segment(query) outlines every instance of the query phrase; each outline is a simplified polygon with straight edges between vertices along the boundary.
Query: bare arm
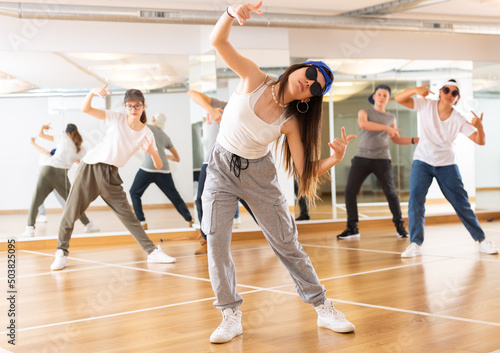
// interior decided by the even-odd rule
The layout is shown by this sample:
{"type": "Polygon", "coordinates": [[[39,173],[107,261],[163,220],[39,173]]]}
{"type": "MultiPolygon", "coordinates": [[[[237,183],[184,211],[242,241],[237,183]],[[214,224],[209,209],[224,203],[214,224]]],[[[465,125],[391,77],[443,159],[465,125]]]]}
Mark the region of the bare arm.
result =
{"type": "Polygon", "coordinates": [[[178,153],[174,147],[173,147],[169,149],[168,149],[171,154],[172,155],[166,155],[166,158],[170,160],[170,161],[179,162],[180,162],[180,157],[178,153]]]}
{"type": "Polygon", "coordinates": [[[428,94],[435,94],[426,87],[431,83],[427,83],[421,86],[412,88],[405,90],[394,97],[395,101],[404,106],[408,108],[413,109],[414,107],[414,102],[412,96],[412,95],[416,94],[422,96],[425,100],[428,94]]]}
{"type": "Polygon", "coordinates": [[[31,139],[31,143],[33,147],[39,151],[41,153],[46,155],[50,155],[51,153],[39,145],[35,142],[35,138],[33,136],[31,139]]]}
{"type": "Polygon", "coordinates": [[[393,122],[392,126],[390,126],[369,121],[368,116],[366,110],[360,110],[358,113],[358,124],[362,129],[372,131],[386,131],[389,135],[391,138],[396,135],[398,131],[401,131],[401,129],[397,129],[396,126],[395,122],[393,122]]]}
{"type": "Polygon", "coordinates": [[[144,146],[141,148],[149,155],[150,155],[153,161],[155,168],[160,169],[162,168],[163,164],[158,151],[155,147],[155,141],[153,138],[150,142],[147,137],[144,137],[145,141],[144,146]]]}
{"type": "MultiPolygon", "coordinates": [[[[301,140],[297,119],[291,118],[283,126],[282,132],[286,135],[295,168],[299,176],[301,176],[304,168],[304,147],[301,140]]],[[[329,171],[333,166],[337,164],[343,159],[348,142],[357,136],[353,135],[346,136],[344,127],[342,127],[342,139],[337,138],[333,141],[329,142],[329,146],[335,151],[330,157],[318,161],[318,168],[316,177],[318,177],[329,171]]]]}
{"type": "Polygon", "coordinates": [[[468,123],[473,126],[478,130],[476,132],[469,136],[467,137],[470,139],[474,142],[479,145],[485,145],[485,135],[484,128],[482,124],[483,117],[483,113],[482,112],[480,117],[479,117],[473,112],[472,112],[474,116],[471,123],[468,123]]]}
{"type": "Polygon", "coordinates": [[[214,27],[210,35],[210,42],[222,59],[241,79],[237,91],[241,93],[249,93],[264,80],[265,75],[255,63],[239,54],[229,41],[229,36],[235,17],[242,26],[250,17],[251,13],[262,14],[259,8],[263,2],[261,1],[255,5],[247,4],[229,6],[227,12],[223,14],[214,27]]]}
{"type": "Polygon", "coordinates": [[[392,125],[392,129],[393,128],[397,130],[394,135],[395,136],[391,136],[391,138],[392,142],[399,145],[403,145],[416,144],[420,141],[418,137],[404,137],[399,135],[398,131],[401,131],[401,129],[396,129],[396,120],[394,120],[392,125]]]}
{"type": "Polygon", "coordinates": [[[223,110],[219,108],[214,108],[211,106],[212,98],[202,93],[190,89],[187,93],[191,100],[197,104],[205,110],[208,114],[209,122],[214,121],[219,124],[222,117],[223,110]]]}
{"type": "Polygon", "coordinates": [[[101,120],[105,120],[106,112],[102,110],[91,107],[92,97],[97,94],[104,99],[108,94],[112,94],[110,90],[106,90],[107,84],[99,88],[95,88],[91,90],[85,98],[81,106],[81,111],[94,117],[101,120]]]}
{"type": "Polygon", "coordinates": [[[45,130],[49,130],[51,128],[49,124],[45,125],[43,125],[40,130],[38,136],[45,139],[50,141],[54,141],[54,137],[45,133],[45,130]]]}

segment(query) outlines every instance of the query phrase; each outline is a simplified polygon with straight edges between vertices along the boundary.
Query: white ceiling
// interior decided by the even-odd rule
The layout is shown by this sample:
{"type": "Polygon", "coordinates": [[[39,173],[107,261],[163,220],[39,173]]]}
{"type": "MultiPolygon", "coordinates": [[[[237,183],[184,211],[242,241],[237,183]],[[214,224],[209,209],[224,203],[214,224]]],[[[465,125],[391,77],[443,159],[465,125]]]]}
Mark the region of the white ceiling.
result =
{"type": "MultiPolygon", "coordinates": [[[[97,86],[109,81],[115,86],[124,88],[133,86],[138,88],[149,89],[180,85],[186,81],[189,74],[189,57],[185,55],[167,55],[109,54],[61,53],[37,52],[0,52],[0,93],[11,91],[22,91],[33,88],[46,89],[62,89],[78,87],[84,88],[97,86]]],[[[451,0],[432,5],[424,6],[407,11],[391,14],[392,18],[430,19],[484,22],[499,22],[500,14],[500,0],[451,0]]],[[[336,15],[343,13],[377,5],[384,2],[379,0],[359,0],[343,1],[321,0],[308,1],[300,0],[266,0],[263,5],[263,11],[277,13],[336,15]]],[[[229,4],[240,2],[232,0],[218,0],[214,1],[198,0],[173,1],[167,0],[143,0],[139,3],[135,0],[80,0],[78,1],[65,1],[64,4],[77,5],[154,8],[159,9],[179,9],[221,11],[229,4]]],[[[391,69],[406,65],[406,69],[414,68],[415,63],[394,61],[390,62],[377,61],[373,66],[391,69]]],[[[349,74],[356,71],[356,62],[335,62],[337,69],[349,74]]],[[[261,53],[253,53],[260,56],[262,60],[271,66],[275,55],[263,60],[261,53]]],[[[32,1],[4,1],[0,3],[36,3],[32,1]]],[[[434,66],[431,61],[427,65],[434,66]]]]}

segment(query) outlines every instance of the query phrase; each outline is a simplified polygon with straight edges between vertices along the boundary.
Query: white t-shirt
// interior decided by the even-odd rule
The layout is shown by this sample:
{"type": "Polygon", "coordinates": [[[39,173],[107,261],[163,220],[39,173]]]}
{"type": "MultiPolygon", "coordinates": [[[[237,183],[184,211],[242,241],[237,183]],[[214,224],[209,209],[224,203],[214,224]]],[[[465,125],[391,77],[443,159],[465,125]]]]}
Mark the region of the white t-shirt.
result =
{"type": "Polygon", "coordinates": [[[57,145],[56,150],[53,156],[46,161],[45,165],[51,166],[55,168],[66,169],[70,169],[73,164],[74,163],[85,155],[85,150],[81,145],[79,153],[73,141],[65,133],[64,135],[53,137],[57,145]]]}
{"type": "Polygon", "coordinates": [[[152,131],[146,126],[138,132],[134,130],[127,124],[127,115],[125,114],[113,111],[106,111],[105,123],[108,127],[103,141],[90,150],[82,160],[87,164],[92,164],[103,163],[119,167],[123,167],[130,158],[140,149],[145,150],[147,144],[145,137],[151,142],[156,150],[156,145],[152,131]]]}
{"type": "Polygon", "coordinates": [[[420,125],[420,139],[414,154],[414,160],[419,160],[436,167],[456,164],[454,146],[459,132],[468,137],[478,130],[468,123],[464,116],[454,109],[449,118],[442,122],[437,111],[438,101],[434,100],[425,100],[417,96],[414,100],[414,110],[420,113],[419,117],[420,125]]]}

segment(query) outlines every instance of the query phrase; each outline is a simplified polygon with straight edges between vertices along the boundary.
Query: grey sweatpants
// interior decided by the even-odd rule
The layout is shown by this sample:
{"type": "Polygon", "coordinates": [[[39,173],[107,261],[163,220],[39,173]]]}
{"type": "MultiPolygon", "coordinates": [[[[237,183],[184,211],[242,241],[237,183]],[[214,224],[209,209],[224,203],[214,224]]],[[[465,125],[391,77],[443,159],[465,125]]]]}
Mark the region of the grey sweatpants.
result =
{"type": "MultiPolygon", "coordinates": [[[[236,291],[236,273],[230,250],[233,218],[238,199],[244,199],[248,204],[272,249],[288,271],[294,283],[296,290],[303,301],[316,306],[322,304],[326,298],[325,289],[320,283],[309,257],[298,241],[298,234],[294,219],[289,211],[287,201],[279,187],[276,170],[271,153],[262,158],[249,160],[248,169],[242,169],[238,178],[231,169],[232,154],[217,143],[212,151],[207,170],[207,177],[202,197],[203,209],[202,230],[207,234],[209,273],[212,286],[216,296],[215,307],[221,309],[242,305],[243,299],[236,291]]],[[[242,159],[242,167],[246,167],[246,160],[242,159]]]]}
{"type": "MultiPolygon", "coordinates": [[[[67,175],[68,171],[66,169],[51,167],[53,166],[44,166],[41,170],[39,175],[36,189],[33,196],[31,206],[29,212],[27,224],[29,226],[34,226],[39,208],[50,193],[54,190],[65,200],[67,199],[71,185],[67,175]]],[[[82,212],[80,219],[84,226],[90,222],[86,215],[82,212]]]]}
{"type": "Polygon", "coordinates": [[[132,210],[127,200],[126,195],[121,184],[123,183],[119,175],[117,167],[110,165],[101,163],[97,164],[87,164],[82,162],[79,167],[72,187],[69,194],[61,222],[59,232],[58,244],[57,248],[63,250],[66,256],[68,255],[69,242],[72,234],[75,222],[95,199],[100,196],[114,212],[126,227],[146,253],[150,254],[155,248],[154,244],[147,235],[132,210]]]}

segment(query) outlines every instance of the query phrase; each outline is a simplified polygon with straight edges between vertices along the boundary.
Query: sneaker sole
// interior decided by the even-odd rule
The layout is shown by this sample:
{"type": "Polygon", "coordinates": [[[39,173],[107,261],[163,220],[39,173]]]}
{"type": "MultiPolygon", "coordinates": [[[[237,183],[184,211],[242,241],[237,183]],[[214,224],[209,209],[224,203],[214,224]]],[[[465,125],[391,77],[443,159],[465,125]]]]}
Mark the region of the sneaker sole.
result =
{"type": "Polygon", "coordinates": [[[341,237],[337,236],[337,239],[341,240],[348,239],[358,239],[360,238],[360,234],[357,234],[353,235],[345,236],[341,237]]]}
{"type": "Polygon", "coordinates": [[[397,237],[400,238],[408,238],[408,235],[405,235],[397,234],[397,237]]]}
{"type": "Polygon", "coordinates": [[[328,325],[325,325],[318,322],[317,325],[321,328],[325,328],[333,331],[339,333],[348,333],[353,332],[355,331],[355,327],[354,325],[347,327],[347,326],[344,328],[333,328],[328,325]]]}
{"type": "Polygon", "coordinates": [[[171,261],[149,261],[148,259],[147,263],[154,264],[167,264],[176,263],[176,259],[175,259],[171,261]]]}
{"type": "Polygon", "coordinates": [[[404,258],[411,258],[419,256],[422,256],[422,254],[413,254],[409,255],[401,254],[401,257],[404,258]]]}
{"type": "Polygon", "coordinates": [[[216,339],[212,339],[212,337],[210,337],[210,342],[214,344],[221,344],[229,342],[236,337],[242,334],[243,333],[243,329],[241,327],[241,330],[236,333],[232,338],[228,340],[216,339]]]}

